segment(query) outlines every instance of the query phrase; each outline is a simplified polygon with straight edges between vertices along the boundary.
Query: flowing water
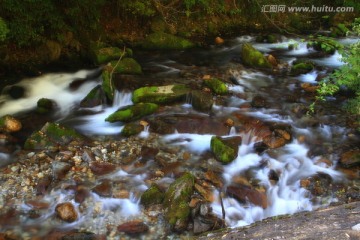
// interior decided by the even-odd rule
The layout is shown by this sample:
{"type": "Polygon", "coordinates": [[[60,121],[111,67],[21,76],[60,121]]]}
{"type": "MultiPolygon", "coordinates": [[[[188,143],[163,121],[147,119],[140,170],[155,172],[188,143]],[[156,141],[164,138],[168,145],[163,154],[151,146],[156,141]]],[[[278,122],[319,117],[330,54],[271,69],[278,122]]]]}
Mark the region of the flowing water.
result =
{"type": "MultiPolygon", "coordinates": [[[[244,67],[231,60],[239,54],[239,50],[244,42],[253,42],[255,37],[243,36],[232,40],[227,46],[191,52],[160,53],[143,56],[141,63],[145,70],[152,69],[151,75],[156,78],[181,79],[180,75],[185,72],[202,73],[228,71],[233,83],[227,83],[231,94],[225,99],[214,104],[211,114],[201,113],[194,110],[189,103],[167,106],[158,116],[196,116],[201,119],[214,119],[220,122],[235,114],[250,117],[266,122],[292,125],[292,141],[279,149],[259,152],[254,147],[260,140],[253,131],[240,127],[231,127],[228,132],[220,134],[224,137],[241,136],[242,140],[237,158],[228,165],[218,165],[221,170],[220,177],[224,179],[223,189],[213,189],[213,200],[211,204],[213,212],[222,219],[224,208],[226,224],[230,227],[244,226],[267,217],[312,210],[338,200],[335,195],[315,199],[308,190],[301,186],[301,180],[322,173],[331,177],[333,182],[345,182],[347,177],[336,169],[338,143],[348,141],[348,130],[336,114],[338,107],[334,106],[335,110],[319,117],[320,124],[313,125],[306,114],[298,116],[292,111],[294,103],[285,101],[288,96],[296,95],[299,102],[307,106],[312,102],[301,90],[301,83],[317,83],[318,76],[326,74],[343,64],[338,52],[330,56],[319,58],[312,58],[314,50],[306,48],[306,43],[296,39],[285,39],[280,43],[273,44],[255,43],[255,47],[266,54],[270,53],[276,56],[281,62],[289,64],[299,58],[310,59],[317,64],[316,70],[297,76],[290,76],[282,74],[271,74],[244,67]],[[250,202],[241,203],[234,198],[226,195],[220,199],[221,191],[232,184],[238,176],[250,175],[263,190],[267,197],[267,207],[258,206],[250,202]],[[254,108],[244,107],[258,94],[266,99],[270,107],[266,108],[254,108]],[[279,172],[279,178],[276,182],[269,179],[270,172],[279,172]],[[288,44],[297,43],[297,49],[288,50],[288,44]],[[329,160],[325,165],[323,157],[329,160]]],[[[103,121],[107,116],[122,107],[133,104],[131,91],[121,90],[116,92],[113,104],[84,109],[78,107],[79,103],[91,89],[101,82],[100,77],[94,77],[94,70],[83,70],[70,74],[49,74],[33,79],[25,79],[15,85],[25,88],[25,95],[19,99],[11,99],[4,92],[0,97],[1,108],[0,115],[20,113],[34,108],[39,98],[51,98],[57,103],[58,111],[54,117],[58,122],[70,125],[82,133],[91,137],[112,137],[117,138],[123,127],[123,123],[110,123],[103,121]],[[71,83],[80,79],[86,79],[77,89],[71,89],[71,83]]],[[[52,204],[49,210],[38,219],[21,219],[22,231],[26,231],[26,226],[42,225],[44,229],[60,228],[61,229],[82,228],[98,234],[106,234],[106,224],[123,222],[129,219],[147,219],[139,202],[139,197],[149,186],[146,181],[155,162],[150,160],[143,168],[118,168],[116,172],[106,175],[111,181],[124,183],[129,189],[129,196],[125,198],[102,197],[92,192],[83,207],[74,201],[74,191],[61,189],[61,185],[44,196],[43,200],[52,204]],[[80,217],[76,222],[65,224],[52,219],[56,204],[65,201],[71,201],[76,208],[80,217]]],[[[210,151],[210,140],[215,135],[219,135],[215,129],[201,131],[186,126],[187,131],[177,129],[171,134],[161,134],[158,140],[163,144],[192,154],[192,161],[187,163],[186,169],[199,169],[201,157],[210,151]]],[[[151,126],[147,126],[139,137],[145,140],[151,137],[151,126]]],[[[169,184],[174,181],[175,176],[171,174],[163,177],[157,182],[169,184]]],[[[0,153],[1,162],[9,160],[10,154],[0,153]]],[[[23,211],[29,211],[30,207],[24,203],[19,206],[23,211]]],[[[354,39],[343,39],[342,43],[353,43],[354,39]]],[[[159,227],[153,227],[150,232],[154,235],[159,227]]],[[[188,124],[193,120],[189,117],[188,124]]],[[[159,226],[164,222],[159,220],[159,226]]]]}

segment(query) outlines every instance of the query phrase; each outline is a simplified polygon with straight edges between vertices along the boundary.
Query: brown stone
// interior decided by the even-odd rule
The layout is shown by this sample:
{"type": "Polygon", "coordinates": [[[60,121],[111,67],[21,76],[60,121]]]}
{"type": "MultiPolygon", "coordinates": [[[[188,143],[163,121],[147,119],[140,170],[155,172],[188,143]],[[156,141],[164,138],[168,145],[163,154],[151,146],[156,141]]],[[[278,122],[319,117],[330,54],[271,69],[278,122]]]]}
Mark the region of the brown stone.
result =
{"type": "Polygon", "coordinates": [[[69,202],[65,202],[65,203],[58,204],[55,209],[55,211],[58,217],[62,220],[68,222],[73,222],[77,220],[78,216],[78,215],[73,204],[69,202]]]}
{"type": "Polygon", "coordinates": [[[227,193],[228,195],[233,197],[242,203],[246,203],[247,201],[253,204],[261,207],[265,209],[268,205],[267,200],[267,195],[264,193],[252,188],[248,186],[240,185],[235,185],[237,186],[232,185],[234,186],[230,186],[227,189],[227,193]]]}
{"type": "Polygon", "coordinates": [[[340,163],[343,167],[348,168],[354,167],[355,166],[359,166],[360,164],[360,150],[351,150],[342,154],[340,159],[340,163]]]}
{"type": "Polygon", "coordinates": [[[303,83],[302,82],[301,87],[305,92],[314,93],[316,92],[319,87],[318,85],[313,85],[309,83],[303,83]]]}
{"type": "Polygon", "coordinates": [[[34,209],[48,209],[50,205],[48,202],[46,202],[38,200],[30,200],[26,201],[26,204],[30,206],[34,209]]]}
{"type": "Polygon", "coordinates": [[[219,187],[221,188],[223,185],[223,180],[221,176],[221,173],[215,173],[214,171],[208,170],[205,174],[205,179],[213,184],[214,186],[219,187]]]}
{"type": "Polygon", "coordinates": [[[267,56],[267,59],[270,64],[274,67],[275,67],[279,64],[278,63],[276,59],[273,55],[271,55],[271,54],[267,56]]]}
{"type": "Polygon", "coordinates": [[[218,45],[220,45],[224,43],[224,39],[223,39],[220,37],[216,37],[215,39],[215,43],[218,45]]]}
{"type": "Polygon", "coordinates": [[[16,132],[21,130],[22,126],[21,122],[17,119],[9,115],[6,115],[0,119],[0,131],[11,132],[16,132]]]}
{"type": "Polygon", "coordinates": [[[127,234],[139,234],[147,232],[149,229],[149,228],[144,222],[137,220],[133,220],[135,221],[130,221],[122,224],[117,227],[117,229],[119,232],[123,232],[127,234]]]}
{"type": "Polygon", "coordinates": [[[91,161],[90,167],[91,171],[96,175],[102,175],[107,174],[114,171],[116,167],[116,166],[112,164],[107,162],[103,162],[93,161],[92,163],[91,161]]]}
{"type": "Polygon", "coordinates": [[[103,197],[111,197],[112,195],[112,189],[111,182],[107,179],[106,179],[92,189],[94,192],[103,197]]]}
{"type": "Polygon", "coordinates": [[[75,197],[75,202],[80,203],[84,202],[86,198],[90,196],[90,192],[89,191],[85,186],[78,186],[76,189],[74,199],[75,197]]]}

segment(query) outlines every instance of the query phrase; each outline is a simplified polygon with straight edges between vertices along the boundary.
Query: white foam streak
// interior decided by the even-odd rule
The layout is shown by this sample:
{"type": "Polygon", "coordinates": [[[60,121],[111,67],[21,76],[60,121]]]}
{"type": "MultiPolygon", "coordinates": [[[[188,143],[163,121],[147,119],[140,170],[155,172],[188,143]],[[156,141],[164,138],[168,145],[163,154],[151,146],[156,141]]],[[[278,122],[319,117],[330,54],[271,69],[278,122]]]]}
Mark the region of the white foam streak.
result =
{"type": "Polygon", "coordinates": [[[138,215],[141,213],[139,203],[138,199],[137,201],[133,196],[130,196],[130,199],[107,198],[100,197],[100,196],[94,193],[91,194],[96,202],[101,202],[102,208],[102,210],[109,210],[113,211],[116,210],[123,217],[128,217],[138,215]]]}
{"type": "Polygon", "coordinates": [[[163,137],[163,140],[169,144],[176,145],[180,145],[185,147],[189,150],[195,153],[202,153],[206,151],[210,150],[210,142],[213,135],[206,134],[204,135],[196,134],[182,133],[184,134],[178,133],[173,133],[175,134],[170,134],[163,137]]]}
{"type": "Polygon", "coordinates": [[[342,57],[342,56],[337,50],[334,54],[328,57],[320,59],[314,59],[313,61],[318,64],[323,66],[332,67],[339,67],[343,65],[345,63],[341,61],[342,57]]]}
{"type": "Polygon", "coordinates": [[[316,71],[311,71],[311,72],[304,74],[302,74],[299,76],[295,78],[298,79],[303,82],[310,83],[317,83],[316,79],[318,75],[318,72],[316,71]]]}

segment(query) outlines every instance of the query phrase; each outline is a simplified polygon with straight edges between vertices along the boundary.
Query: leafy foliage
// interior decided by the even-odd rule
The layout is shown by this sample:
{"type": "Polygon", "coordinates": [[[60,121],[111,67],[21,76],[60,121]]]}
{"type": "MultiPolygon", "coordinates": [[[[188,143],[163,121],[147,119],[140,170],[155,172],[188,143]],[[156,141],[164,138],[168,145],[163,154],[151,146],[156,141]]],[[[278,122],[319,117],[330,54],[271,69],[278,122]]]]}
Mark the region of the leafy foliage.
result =
{"type": "Polygon", "coordinates": [[[9,30],[4,20],[0,17],[0,42],[5,40],[6,38],[7,33],[8,35],[9,30]]]}

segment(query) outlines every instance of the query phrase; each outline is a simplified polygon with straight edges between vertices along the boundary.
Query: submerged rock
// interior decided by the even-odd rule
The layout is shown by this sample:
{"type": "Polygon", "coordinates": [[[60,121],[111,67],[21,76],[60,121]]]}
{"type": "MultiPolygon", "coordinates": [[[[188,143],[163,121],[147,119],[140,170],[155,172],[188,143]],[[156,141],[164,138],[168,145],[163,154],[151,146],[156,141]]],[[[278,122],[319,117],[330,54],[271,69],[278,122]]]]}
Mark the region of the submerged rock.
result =
{"type": "Polygon", "coordinates": [[[294,62],[291,68],[291,74],[295,75],[304,74],[305,74],[312,71],[314,68],[314,64],[312,62],[308,61],[298,61],[294,62]]]}
{"type": "Polygon", "coordinates": [[[169,49],[180,50],[194,47],[195,45],[191,42],[189,40],[166,33],[162,32],[157,32],[149,35],[146,38],[141,44],[142,47],[148,49],[169,49]]]}
{"type": "Polygon", "coordinates": [[[214,154],[217,160],[225,164],[232,162],[232,161],[237,158],[239,145],[241,144],[242,138],[238,136],[225,138],[215,136],[211,138],[211,143],[210,148],[211,150],[214,154]]]}
{"type": "Polygon", "coordinates": [[[37,107],[36,111],[39,113],[44,114],[51,112],[56,105],[56,104],[53,100],[45,98],[40,98],[37,103],[37,107]]]}
{"type": "Polygon", "coordinates": [[[264,55],[259,51],[254,48],[251,44],[247,43],[244,43],[242,47],[241,57],[244,64],[252,67],[259,68],[271,69],[273,67],[272,66],[264,55]]]}
{"type": "Polygon", "coordinates": [[[132,100],[134,103],[145,102],[161,104],[170,103],[178,101],[185,100],[187,95],[190,93],[190,89],[184,85],[177,84],[179,85],[156,86],[148,87],[144,87],[134,90],[132,100]]]}
{"type": "Polygon", "coordinates": [[[64,221],[69,222],[73,222],[77,220],[78,219],[78,215],[73,204],[69,202],[64,202],[66,203],[61,203],[56,206],[55,209],[55,210],[57,217],[64,221]]]}
{"type": "Polygon", "coordinates": [[[249,186],[243,185],[233,185],[228,187],[227,188],[227,194],[232,197],[233,197],[239,201],[240,203],[244,203],[249,202],[253,204],[261,207],[265,209],[268,205],[267,198],[267,196],[265,192],[261,192],[249,186]]]}
{"type": "Polygon", "coordinates": [[[170,225],[171,229],[175,231],[182,231],[186,229],[188,224],[189,218],[191,211],[189,204],[194,188],[195,179],[193,175],[189,173],[185,173],[184,175],[173,182],[169,187],[165,194],[164,203],[165,214],[165,218],[170,225]]]}
{"type": "Polygon", "coordinates": [[[339,162],[342,166],[346,168],[350,168],[355,166],[359,166],[360,164],[360,150],[351,150],[342,154],[339,162]]]}
{"type": "Polygon", "coordinates": [[[46,149],[52,147],[64,146],[68,145],[71,141],[76,141],[80,143],[84,143],[89,140],[83,135],[68,127],[55,123],[48,122],[43,126],[41,130],[33,133],[26,141],[23,147],[28,150],[35,149],[46,149]]]}
{"type": "Polygon", "coordinates": [[[144,192],[141,197],[140,203],[146,207],[148,207],[155,204],[161,204],[163,201],[165,196],[164,194],[156,184],[154,184],[144,192]]]}
{"type": "Polygon", "coordinates": [[[191,100],[193,108],[196,110],[204,112],[209,112],[212,108],[213,103],[214,103],[212,94],[211,94],[208,92],[198,90],[196,91],[192,91],[191,94],[191,100]]]}
{"type": "Polygon", "coordinates": [[[117,229],[119,232],[123,232],[130,235],[139,234],[143,233],[148,232],[149,228],[144,222],[137,220],[133,220],[135,221],[130,221],[122,224],[117,227],[117,229]]]}
{"type": "Polygon", "coordinates": [[[119,122],[117,121],[125,122],[129,122],[140,119],[141,118],[145,116],[149,115],[153,113],[158,109],[158,105],[153,103],[137,103],[137,104],[129,106],[124,107],[110,115],[105,119],[105,121],[112,122],[119,122]]]}
{"type": "Polygon", "coordinates": [[[138,123],[127,123],[121,131],[121,135],[125,137],[130,137],[128,136],[136,135],[140,133],[144,130],[144,127],[138,123]]]}

